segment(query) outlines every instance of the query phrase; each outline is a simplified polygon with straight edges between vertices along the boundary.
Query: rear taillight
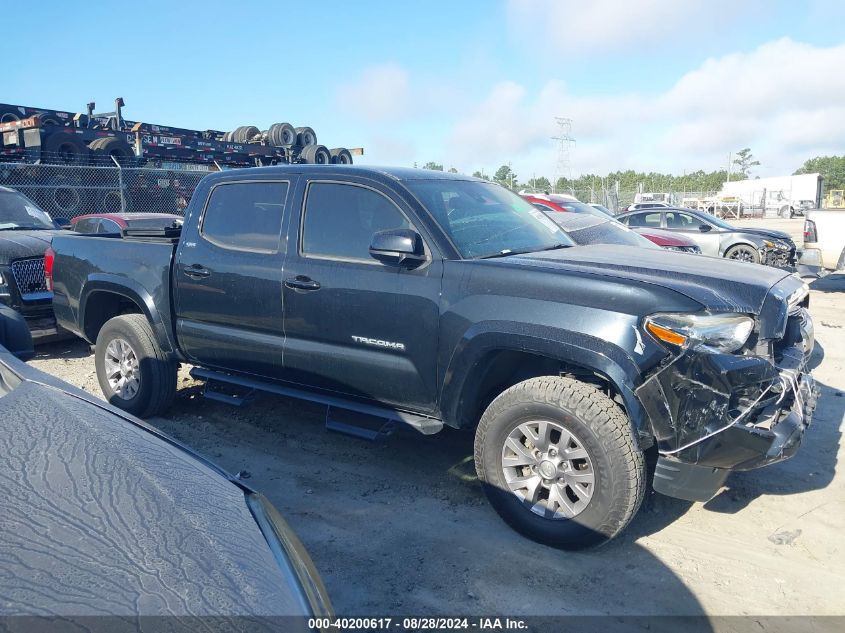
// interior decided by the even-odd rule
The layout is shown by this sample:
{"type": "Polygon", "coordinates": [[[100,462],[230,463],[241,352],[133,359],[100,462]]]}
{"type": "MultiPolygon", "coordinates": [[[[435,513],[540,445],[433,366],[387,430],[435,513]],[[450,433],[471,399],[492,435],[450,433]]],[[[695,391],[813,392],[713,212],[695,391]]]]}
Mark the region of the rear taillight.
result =
{"type": "Polygon", "coordinates": [[[49,246],[45,252],[44,261],[44,271],[46,288],[49,292],[53,292],[53,271],[55,256],[54,250],[49,246]]]}
{"type": "Polygon", "coordinates": [[[814,221],[805,218],[804,229],[804,241],[814,243],[818,241],[817,234],[816,226],[814,221]]]}

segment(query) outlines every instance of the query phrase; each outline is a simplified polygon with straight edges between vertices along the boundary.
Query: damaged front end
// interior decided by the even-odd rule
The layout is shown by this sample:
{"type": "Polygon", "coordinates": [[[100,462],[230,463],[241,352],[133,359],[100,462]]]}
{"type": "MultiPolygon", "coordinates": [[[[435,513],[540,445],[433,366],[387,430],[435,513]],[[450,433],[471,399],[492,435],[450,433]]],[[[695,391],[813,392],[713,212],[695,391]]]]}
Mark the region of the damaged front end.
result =
{"type": "Polygon", "coordinates": [[[789,458],[797,451],[806,428],[810,424],[818,391],[806,367],[814,346],[813,324],[808,309],[807,287],[791,277],[778,291],[772,290],[752,331],[736,350],[724,345],[719,348],[701,341],[688,340],[676,347],[670,361],[653,373],[637,390],[637,394],[650,419],[660,454],[654,477],[654,490],[670,496],[696,501],[706,501],[720,489],[730,471],[753,469],[789,458]]]}

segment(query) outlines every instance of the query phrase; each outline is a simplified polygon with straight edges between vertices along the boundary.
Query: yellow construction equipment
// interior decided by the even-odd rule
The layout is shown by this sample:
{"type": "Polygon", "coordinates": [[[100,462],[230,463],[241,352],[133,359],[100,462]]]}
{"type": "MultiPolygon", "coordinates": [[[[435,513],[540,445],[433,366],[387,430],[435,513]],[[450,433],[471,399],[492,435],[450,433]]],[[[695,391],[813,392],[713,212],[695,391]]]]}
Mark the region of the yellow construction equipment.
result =
{"type": "Polygon", "coordinates": [[[824,208],[845,208],[845,190],[829,190],[824,200],[824,208]]]}

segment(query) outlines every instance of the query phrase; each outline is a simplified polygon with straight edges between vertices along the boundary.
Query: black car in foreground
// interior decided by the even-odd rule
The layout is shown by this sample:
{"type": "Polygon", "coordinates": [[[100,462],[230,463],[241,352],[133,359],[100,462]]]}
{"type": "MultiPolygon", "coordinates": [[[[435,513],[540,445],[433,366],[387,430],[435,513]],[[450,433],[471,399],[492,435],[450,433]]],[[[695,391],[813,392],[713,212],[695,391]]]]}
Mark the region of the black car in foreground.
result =
{"type": "MultiPolygon", "coordinates": [[[[111,616],[115,618],[165,616],[154,629],[204,630],[254,630],[244,623],[259,622],[259,630],[308,631],[308,618],[330,614],[330,605],[321,582],[305,550],[279,514],[265,498],[182,445],[122,411],[24,364],[5,348],[12,348],[24,356],[32,352],[28,332],[20,317],[4,307],[0,316],[0,543],[0,623],[17,616],[40,616],[45,626],[62,617],[111,616]]],[[[110,629],[105,619],[101,630],[125,630],[116,619],[110,629]]],[[[69,627],[48,630],[76,630],[69,627]]]]}
{"type": "Polygon", "coordinates": [[[796,245],[787,233],[771,229],[736,227],[724,220],[702,211],[692,209],[668,207],[637,210],[617,216],[617,220],[630,227],[639,227],[663,229],[681,234],[697,243],[700,247],[702,254],[721,257],[749,263],[763,264],[781,268],[794,266],[796,262],[796,245]]]}
{"type": "Polygon", "coordinates": [[[659,454],[653,488],[668,495],[704,501],[716,493],[731,470],[755,468],[793,455],[811,418],[814,388],[806,363],[814,345],[806,284],[782,269],[618,244],[578,246],[540,210],[507,189],[481,180],[424,170],[323,165],[294,165],[219,172],[203,178],[190,203],[183,226],[154,235],[128,232],[117,238],[70,234],[56,237],[47,258],[58,322],[96,345],[95,363],[100,386],[111,403],[144,416],[165,410],[175,395],[177,363],[192,363],[194,376],[207,381],[208,395],[229,402],[234,384],[244,396],[256,389],[328,404],[327,424],[350,427],[336,414],[346,408],[383,421],[382,430],[398,420],[428,435],[448,426],[475,432],[475,469],[492,504],[508,523],[536,540],[565,547],[583,547],[616,536],[637,513],[646,485],[645,451],[653,447],[659,454]]]}

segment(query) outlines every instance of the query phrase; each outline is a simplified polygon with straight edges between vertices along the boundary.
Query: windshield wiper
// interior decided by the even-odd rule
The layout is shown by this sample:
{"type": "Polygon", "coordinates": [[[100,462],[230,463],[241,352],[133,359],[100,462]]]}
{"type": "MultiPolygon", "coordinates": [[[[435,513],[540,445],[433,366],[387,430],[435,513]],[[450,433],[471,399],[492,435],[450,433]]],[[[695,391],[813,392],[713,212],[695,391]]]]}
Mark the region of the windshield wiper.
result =
{"type": "Polygon", "coordinates": [[[537,249],[531,249],[515,251],[507,249],[505,249],[497,253],[492,254],[479,257],[476,259],[486,259],[502,257],[540,252],[560,249],[563,248],[568,248],[572,245],[564,244],[556,244],[551,246],[537,249]]]}
{"type": "Polygon", "coordinates": [[[51,227],[38,226],[32,225],[34,226],[24,226],[4,227],[0,228],[0,230],[50,230],[51,227]]]}

